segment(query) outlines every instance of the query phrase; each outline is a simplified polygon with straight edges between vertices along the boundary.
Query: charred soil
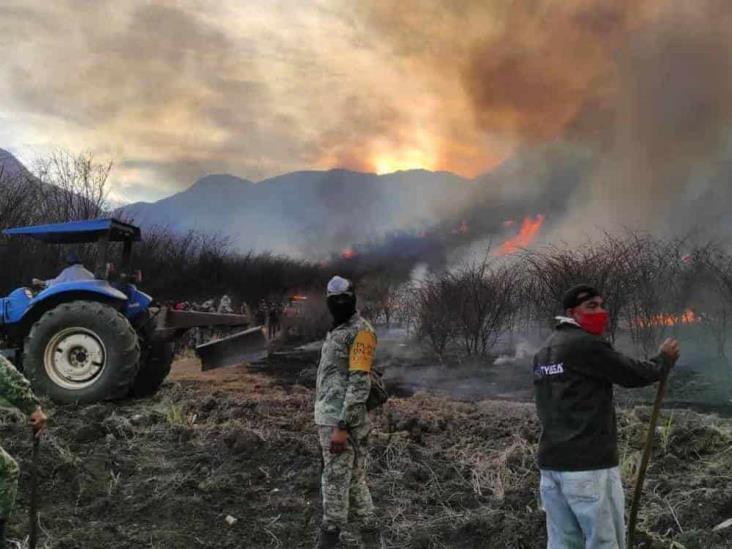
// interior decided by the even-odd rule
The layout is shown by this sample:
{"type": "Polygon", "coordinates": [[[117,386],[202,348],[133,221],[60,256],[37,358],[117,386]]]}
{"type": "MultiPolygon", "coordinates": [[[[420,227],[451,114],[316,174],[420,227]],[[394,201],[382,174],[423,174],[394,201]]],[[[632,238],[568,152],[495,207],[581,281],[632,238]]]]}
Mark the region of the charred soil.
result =
{"type": "MultiPolygon", "coordinates": [[[[170,381],[152,398],[80,407],[51,407],[51,426],[41,447],[41,548],[179,548],[311,547],[320,516],[319,486],[320,456],[312,422],[312,387],[307,371],[311,358],[292,356],[268,365],[268,373],[244,367],[201,373],[195,360],[177,362],[170,381]]],[[[419,392],[407,398],[394,398],[374,417],[369,480],[381,520],[385,547],[545,548],[544,516],[538,497],[538,476],[535,461],[538,426],[532,404],[497,401],[463,402],[419,392]]],[[[732,421],[681,410],[665,411],[656,434],[656,451],[648,473],[640,517],[640,539],[644,547],[724,548],[732,546],[732,527],[712,532],[715,526],[732,517],[732,421]]],[[[17,459],[22,469],[17,507],[9,525],[11,537],[21,538],[26,534],[31,446],[24,419],[13,411],[2,411],[0,426],[4,448],[17,459]]],[[[621,411],[621,465],[628,495],[650,412],[645,406],[621,411]]]]}

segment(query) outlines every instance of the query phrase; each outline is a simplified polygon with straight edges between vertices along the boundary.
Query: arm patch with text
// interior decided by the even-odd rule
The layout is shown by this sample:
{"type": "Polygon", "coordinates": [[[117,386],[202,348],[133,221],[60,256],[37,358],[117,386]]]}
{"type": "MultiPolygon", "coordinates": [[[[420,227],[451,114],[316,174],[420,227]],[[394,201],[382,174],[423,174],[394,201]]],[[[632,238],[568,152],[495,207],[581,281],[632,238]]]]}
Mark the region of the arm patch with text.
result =
{"type": "Polygon", "coordinates": [[[350,349],[349,360],[349,371],[356,371],[370,372],[373,364],[374,354],[376,346],[376,337],[373,332],[366,330],[361,330],[356,336],[350,349]]]}

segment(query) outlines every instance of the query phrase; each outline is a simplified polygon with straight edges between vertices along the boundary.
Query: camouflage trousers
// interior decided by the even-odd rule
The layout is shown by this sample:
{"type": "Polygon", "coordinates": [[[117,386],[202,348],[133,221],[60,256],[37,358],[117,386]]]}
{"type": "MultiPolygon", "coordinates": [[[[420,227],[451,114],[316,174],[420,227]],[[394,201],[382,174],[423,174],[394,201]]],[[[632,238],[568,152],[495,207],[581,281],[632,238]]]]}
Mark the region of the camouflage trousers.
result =
{"type": "Polygon", "coordinates": [[[15,502],[18,485],[19,469],[15,460],[0,446],[0,520],[5,520],[10,516],[15,502]]]}
{"type": "Polygon", "coordinates": [[[368,442],[369,426],[367,424],[353,430],[349,436],[349,442],[345,451],[339,454],[330,454],[330,439],[334,426],[317,426],[323,459],[322,486],[323,516],[322,526],[327,529],[334,527],[343,528],[350,519],[361,524],[371,522],[374,516],[374,507],[366,480],[366,461],[368,453],[368,442]]]}

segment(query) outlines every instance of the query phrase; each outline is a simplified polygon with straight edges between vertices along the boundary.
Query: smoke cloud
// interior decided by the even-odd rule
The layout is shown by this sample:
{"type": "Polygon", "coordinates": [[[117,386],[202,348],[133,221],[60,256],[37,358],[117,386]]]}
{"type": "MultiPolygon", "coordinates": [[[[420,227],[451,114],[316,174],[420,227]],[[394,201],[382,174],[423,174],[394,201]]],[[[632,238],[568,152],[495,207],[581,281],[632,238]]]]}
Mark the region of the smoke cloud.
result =
{"type": "Polygon", "coordinates": [[[731,80],[732,66],[731,4],[717,0],[684,1],[567,1],[537,0],[522,3],[462,2],[459,8],[445,11],[437,0],[430,2],[404,1],[396,8],[374,1],[364,10],[367,20],[394,44],[396,53],[418,65],[437,82],[460,81],[476,125],[495,139],[511,144],[513,156],[508,162],[514,174],[491,180],[491,189],[482,189],[482,207],[510,195],[539,209],[525,213],[547,214],[562,238],[585,236],[587,229],[625,225],[654,230],[689,230],[700,217],[678,215],[690,207],[707,221],[724,219],[724,203],[729,200],[730,130],[732,126],[731,80]],[[567,183],[576,177],[571,157],[593,156],[592,168],[582,172],[578,186],[567,183]],[[576,151],[557,163],[555,143],[576,151]],[[566,168],[566,181],[545,175],[566,168]],[[535,155],[548,150],[543,168],[535,155]],[[553,193],[562,197],[558,204],[549,200],[553,193]],[[498,187],[515,187],[512,192],[498,187]],[[523,178],[512,178],[518,171],[523,178]]]}
{"type": "Polygon", "coordinates": [[[730,159],[729,139],[732,126],[732,36],[729,32],[732,14],[732,4],[712,0],[692,3],[670,2],[668,8],[627,39],[620,52],[618,66],[618,85],[611,146],[601,162],[584,199],[593,207],[591,211],[602,222],[619,221],[660,230],[687,230],[695,224],[716,224],[727,208],[722,204],[729,200],[729,169],[719,166],[724,158],[730,159]],[[603,208],[613,219],[598,217],[603,208]]]}
{"type": "Polygon", "coordinates": [[[470,208],[464,214],[476,239],[493,234],[507,215],[516,220],[541,213],[563,238],[585,233],[593,226],[632,225],[654,230],[686,230],[699,220],[731,223],[724,205],[730,201],[732,102],[732,4],[723,0],[529,0],[525,2],[412,0],[396,2],[338,0],[255,2],[128,2],[116,5],[69,0],[54,3],[10,1],[0,6],[0,42],[4,58],[0,70],[3,136],[18,136],[10,151],[58,146],[99,151],[117,158],[113,184],[116,198],[158,197],[186,186],[203,174],[228,172],[254,180],[298,169],[339,167],[383,173],[411,167],[448,170],[476,179],[470,208]]]}

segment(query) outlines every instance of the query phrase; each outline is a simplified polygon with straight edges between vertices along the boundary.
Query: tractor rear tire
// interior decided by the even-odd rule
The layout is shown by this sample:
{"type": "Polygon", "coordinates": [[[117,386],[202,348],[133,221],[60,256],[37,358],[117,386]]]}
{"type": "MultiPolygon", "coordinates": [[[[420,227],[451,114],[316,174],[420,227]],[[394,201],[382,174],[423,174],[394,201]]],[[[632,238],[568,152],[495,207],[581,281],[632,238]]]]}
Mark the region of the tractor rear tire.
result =
{"type": "Polygon", "coordinates": [[[126,397],[139,367],[140,346],[138,336],[126,318],[111,306],[93,301],[73,301],[61,304],[45,313],[32,327],[24,345],[23,370],[35,390],[60,403],[87,403],[126,397]]]}
{"type": "Polygon", "coordinates": [[[145,397],[154,394],[159,388],[167,376],[170,372],[174,356],[174,346],[173,342],[167,341],[155,341],[147,344],[147,349],[143,351],[143,355],[140,366],[130,391],[131,396],[138,397],[145,397]]]}

